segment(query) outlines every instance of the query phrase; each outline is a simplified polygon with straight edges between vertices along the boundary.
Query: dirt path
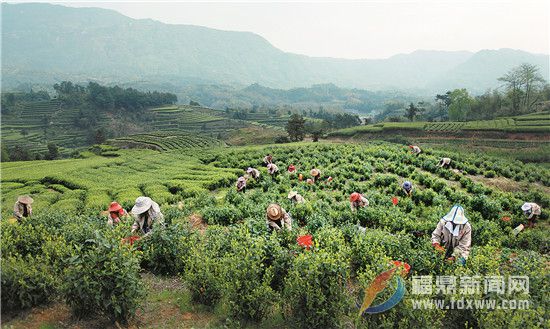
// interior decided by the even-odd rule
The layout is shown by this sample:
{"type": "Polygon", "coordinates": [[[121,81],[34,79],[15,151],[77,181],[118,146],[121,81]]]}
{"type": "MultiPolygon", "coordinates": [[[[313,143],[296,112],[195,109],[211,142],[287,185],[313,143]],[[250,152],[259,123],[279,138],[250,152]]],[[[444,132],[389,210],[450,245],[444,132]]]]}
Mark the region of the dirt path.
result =
{"type": "Polygon", "coordinates": [[[213,313],[213,311],[203,306],[192,303],[190,295],[183,285],[179,277],[164,277],[156,276],[150,273],[143,273],[142,277],[147,289],[147,297],[133,319],[127,325],[113,324],[108,319],[99,317],[83,320],[79,320],[72,317],[69,307],[64,302],[57,302],[23,311],[16,314],[2,314],[2,328],[17,329],[49,329],[58,328],[77,329],[94,328],[117,329],[126,328],[130,329],[145,328],[195,328],[222,327],[220,318],[213,313]]]}

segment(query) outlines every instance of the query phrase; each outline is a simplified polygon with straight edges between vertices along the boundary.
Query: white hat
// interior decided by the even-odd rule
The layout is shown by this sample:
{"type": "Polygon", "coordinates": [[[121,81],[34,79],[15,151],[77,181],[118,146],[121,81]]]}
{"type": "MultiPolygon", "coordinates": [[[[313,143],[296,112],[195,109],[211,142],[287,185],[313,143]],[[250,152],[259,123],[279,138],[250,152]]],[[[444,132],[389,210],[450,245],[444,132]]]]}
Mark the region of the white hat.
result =
{"type": "Polygon", "coordinates": [[[296,191],[291,191],[290,193],[289,191],[288,198],[289,199],[291,199],[297,195],[299,193],[296,191]]]}
{"type": "Polygon", "coordinates": [[[464,224],[468,222],[468,220],[465,216],[463,207],[459,206],[460,205],[456,205],[451,208],[451,209],[448,214],[445,215],[442,219],[446,221],[447,222],[452,222],[456,224],[464,224]]]}
{"type": "Polygon", "coordinates": [[[532,206],[530,203],[524,203],[521,207],[522,211],[525,211],[523,212],[531,210],[532,206]]]}
{"type": "Polygon", "coordinates": [[[141,196],[136,199],[135,204],[130,212],[137,215],[144,213],[149,210],[152,206],[156,209],[153,210],[157,211],[158,206],[159,205],[154,202],[153,202],[151,198],[142,196],[141,196]]]}

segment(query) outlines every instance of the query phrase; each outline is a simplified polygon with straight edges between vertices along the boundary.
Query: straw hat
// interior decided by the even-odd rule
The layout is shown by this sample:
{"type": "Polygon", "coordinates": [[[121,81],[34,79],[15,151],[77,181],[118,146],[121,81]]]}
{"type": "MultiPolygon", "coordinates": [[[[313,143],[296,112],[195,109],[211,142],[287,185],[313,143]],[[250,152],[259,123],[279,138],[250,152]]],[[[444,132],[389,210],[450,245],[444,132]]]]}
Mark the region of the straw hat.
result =
{"type": "Polygon", "coordinates": [[[119,203],[115,202],[112,202],[109,207],[108,211],[111,212],[117,212],[121,210],[122,208],[122,207],[119,203]]]}
{"type": "Polygon", "coordinates": [[[26,204],[31,204],[35,201],[28,195],[22,195],[24,196],[19,196],[17,200],[19,203],[26,204]]]}
{"type": "Polygon", "coordinates": [[[531,210],[532,206],[532,205],[528,203],[524,203],[521,207],[522,211],[526,212],[531,210]]]}
{"type": "Polygon", "coordinates": [[[291,191],[290,193],[289,191],[288,198],[289,199],[291,199],[294,198],[297,194],[298,196],[298,192],[296,191],[291,191]]]}
{"type": "Polygon", "coordinates": [[[282,215],[283,217],[282,208],[277,204],[270,204],[267,208],[267,216],[270,220],[275,221],[281,219],[282,215]]]}
{"type": "Polygon", "coordinates": [[[314,168],[315,169],[311,169],[310,174],[312,176],[317,176],[321,173],[320,172],[319,170],[314,168]]]}
{"type": "Polygon", "coordinates": [[[148,197],[141,196],[136,199],[135,204],[132,209],[131,212],[134,214],[138,215],[144,213],[150,209],[152,206],[156,212],[159,207],[156,203],[152,201],[152,199],[148,197]]]}
{"type": "Polygon", "coordinates": [[[355,202],[359,200],[360,198],[360,194],[356,192],[353,192],[350,196],[350,200],[351,202],[355,202]]]}
{"type": "Polygon", "coordinates": [[[456,224],[464,224],[468,222],[468,220],[465,216],[463,207],[459,206],[460,205],[456,205],[451,208],[451,209],[448,214],[445,215],[442,219],[447,222],[452,222],[456,224]]]}

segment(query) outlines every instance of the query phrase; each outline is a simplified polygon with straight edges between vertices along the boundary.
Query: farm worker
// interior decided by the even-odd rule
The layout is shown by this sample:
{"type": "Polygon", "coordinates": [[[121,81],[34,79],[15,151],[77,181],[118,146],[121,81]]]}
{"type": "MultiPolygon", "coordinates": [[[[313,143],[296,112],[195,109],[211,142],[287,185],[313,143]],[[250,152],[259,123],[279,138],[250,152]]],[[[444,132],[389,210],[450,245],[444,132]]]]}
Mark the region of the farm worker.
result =
{"type": "Polygon", "coordinates": [[[271,204],[267,207],[266,216],[267,216],[266,223],[270,230],[282,230],[280,229],[292,230],[292,218],[280,205],[276,204],[271,204]]]}
{"type": "Polygon", "coordinates": [[[271,154],[267,154],[269,155],[266,155],[263,159],[264,164],[268,164],[272,163],[273,158],[271,154]]]}
{"type": "Polygon", "coordinates": [[[305,199],[299,194],[295,191],[290,191],[288,195],[288,199],[289,199],[294,202],[299,203],[305,203],[305,199]]]}
{"type": "Polygon", "coordinates": [[[450,165],[451,159],[449,158],[441,158],[438,164],[439,167],[449,167],[450,165]]]}
{"type": "Polygon", "coordinates": [[[310,175],[314,178],[312,178],[314,183],[315,182],[316,182],[319,177],[320,179],[320,175],[321,173],[318,169],[314,168],[310,170],[310,175]]]}
{"type": "Polygon", "coordinates": [[[290,165],[289,165],[287,169],[289,174],[290,173],[292,174],[296,172],[296,167],[292,164],[290,165]]]}
{"type": "Polygon", "coordinates": [[[159,205],[150,198],[145,196],[141,196],[136,199],[135,204],[131,211],[131,212],[135,219],[135,221],[132,227],[132,233],[139,231],[146,235],[150,233],[153,227],[153,223],[157,221],[157,224],[164,224],[164,217],[160,209],[159,205]]]}
{"type": "Polygon", "coordinates": [[[310,185],[314,184],[314,180],[309,178],[307,178],[306,181],[306,183],[310,185]]]}
{"type": "Polygon", "coordinates": [[[355,212],[357,208],[361,207],[363,208],[369,206],[369,202],[364,196],[357,192],[353,192],[350,196],[350,206],[351,210],[355,212]]]}
{"type": "Polygon", "coordinates": [[[109,212],[107,224],[110,226],[112,226],[119,223],[121,217],[128,216],[127,212],[123,208],[120,204],[116,202],[112,202],[109,207],[108,212],[109,212]]]}
{"type": "Polygon", "coordinates": [[[540,214],[541,216],[541,208],[538,204],[534,203],[524,203],[521,208],[525,215],[526,215],[529,222],[528,227],[530,228],[534,227],[536,219],[537,219],[540,214]]]}
{"type": "Polygon", "coordinates": [[[405,192],[407,196],[412,196],[412,192],[413,188],[412,183],[410,181],[406,181],[402,184],[402,188],[404,192],[405,192]]]}
{"type": "Polygon", "coordinates": [[[246,173],[252,177],[252,178],[257,179],[260,177],[260,173],[257,169],[249,167],[246,171],[246,173]]]}
{"type": "Polygon", "coordinates": [[[298,179],[299,181],[303,181],[303,175],[301,174],[299,174],[298,179]]]}
{"type": "Polygon", "coordinates": [[[31,205],[34,201],[30,196],[26,195],[22,196],[19,196],[14,206],[14,216],[18,221],[22,219],[24,217],[30,217],[32,214],[32,207],[31,205]]]}
{"type": "Polygon", "coordinates": [[[273,175],[278,172],[278,167],[273,163],[269,163],[267,166],[268,173],[271,175],[273,175]]]}
{"type": "Polygon", "coordinates": [[[422,152],[420,148],[418,146],[414,145],[409,145],[409,149],[410,148],[412,153],[418,155],[422,152]]]}
{"type": "Polygon", "coordinates": [[[236,187],[238,192],[244,192],[246,187],[247,177],[245,176],[240,176],[237,181],[236,183],[236,187]]]}
{"type": "Polygon", "coordinates": [[[451,209],[448,214],[442,217],[433,233],[431,238],[432,244],[437,251],[445,252],[445,258],[450,261],[458,260],[460,264],[464,265],[469,254],[471,245],[472,235],[471,226],[464,214],[464,210],[460,205],[454,205],[451,209]]]}

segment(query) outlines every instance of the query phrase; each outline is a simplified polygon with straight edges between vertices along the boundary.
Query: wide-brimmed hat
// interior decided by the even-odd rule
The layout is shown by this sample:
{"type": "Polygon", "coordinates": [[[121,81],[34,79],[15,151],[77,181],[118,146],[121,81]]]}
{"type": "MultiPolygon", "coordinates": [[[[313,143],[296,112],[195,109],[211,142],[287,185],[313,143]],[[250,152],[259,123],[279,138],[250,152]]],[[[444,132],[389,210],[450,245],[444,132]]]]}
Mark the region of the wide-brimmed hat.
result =
{"type": "Polygon", "coordinates": [[[310,175],[313,176],[317,176],[321,173],[320,172],[319,170],[314,168],[315,169],[311,169],[310,171],[310,175]]]}
{"type": "Polygon", "coordinates": [[[464,224],[468,222],[468,220],[464,214],[464,208],[458,205],[454,205],[451,209],[448,214],[445,215],[442,219],[447,222],[452,222],[456,224],[464,224]]]}
{"type": "Polygon", "coordinates": [[[351,202],[355,202],[359,200],[360,198],[360,194],[356,192],[353,192],[350,196],[350,200],[351,202]]]}
{"type": "Polygon", "coordinates": [[[409,188],[412,187],[412,183],[410,181],[406,181],[403,183],[403,187],[405,188],[409,188]]]}
{"type": "Polygon", "coordinates": [[[24,196],[19,196],[17,200],[19,203],[26,204],[31,204],[35,201],[28,195],[22,195],[24,196]]]}
{"type": "Polygon", "coordinates": [[[122,208],[122,207],[119,203],[115,202],[112,202],[109,207],[108,211],[111,212],[117,212],[121,210],[122,208]]]}
{"type": "Polygon", "coordinates": [[[282,209],[278,204],[270,204],[267,208],[267,216],[270,220],[274,221],[278,220],[283,216],[282,209]]]}
{"type": "Polygon", "coordinates": [[[528,203],[524,203],[521,207],[522,211],[527,212],[525,211],[530,211],[532,209],[532,205],[528,203]]]}
{"type": "Polygon", "coordinates": [[[141,196],[136,199],[135,204],[132,209],[131,212],[134,214],[138,215],[144,213],[150,209],[155,204],[157,204],[152,201],[152,199],[148,197],[141,196]]]}
{"type": "Polygon", "coordinates": [[[298,192],[296,191],[290,191],[288,195],[288,199],[292,199],[293,198],[297,195],[298,195],[298,192]]]}

